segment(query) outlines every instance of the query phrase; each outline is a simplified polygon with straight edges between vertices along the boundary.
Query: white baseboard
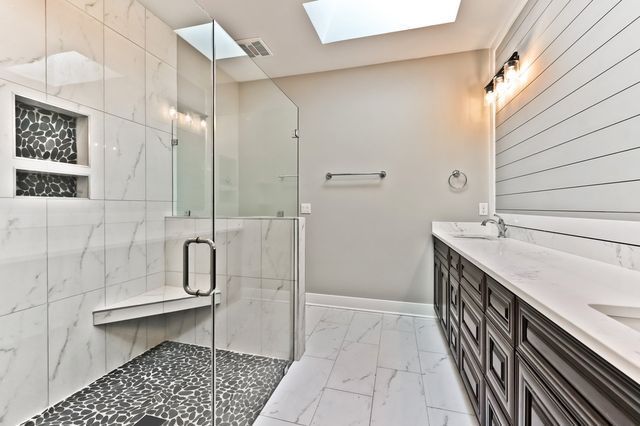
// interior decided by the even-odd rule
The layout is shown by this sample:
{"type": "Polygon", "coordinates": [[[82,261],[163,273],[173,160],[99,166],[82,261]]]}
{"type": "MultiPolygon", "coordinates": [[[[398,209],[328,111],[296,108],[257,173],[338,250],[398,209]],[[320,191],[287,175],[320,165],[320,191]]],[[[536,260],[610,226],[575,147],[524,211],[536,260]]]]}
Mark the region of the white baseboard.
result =
{"type": "Polygon", "coordinates": [[[375,299],[362,298],[342,296],[311,293],[306,293],[306,305],[342,308],[362,311],[387,313],[423,317],[435,317],[435,312],[432,304],[405,302],[375,299]]]}

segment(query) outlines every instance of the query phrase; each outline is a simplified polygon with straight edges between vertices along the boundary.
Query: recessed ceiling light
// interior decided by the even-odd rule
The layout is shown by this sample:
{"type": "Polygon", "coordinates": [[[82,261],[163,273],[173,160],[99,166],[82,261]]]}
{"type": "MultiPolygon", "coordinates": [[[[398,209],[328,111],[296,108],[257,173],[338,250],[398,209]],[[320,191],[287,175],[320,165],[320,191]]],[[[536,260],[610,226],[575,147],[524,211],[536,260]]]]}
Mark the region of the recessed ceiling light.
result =
{"type": "Polygon", "coordinates": [[[315,0],[303,4],[306,11],[320,39],[323,44],[352,39],[413,29],[455,22],[461,0],[315,0]]]}

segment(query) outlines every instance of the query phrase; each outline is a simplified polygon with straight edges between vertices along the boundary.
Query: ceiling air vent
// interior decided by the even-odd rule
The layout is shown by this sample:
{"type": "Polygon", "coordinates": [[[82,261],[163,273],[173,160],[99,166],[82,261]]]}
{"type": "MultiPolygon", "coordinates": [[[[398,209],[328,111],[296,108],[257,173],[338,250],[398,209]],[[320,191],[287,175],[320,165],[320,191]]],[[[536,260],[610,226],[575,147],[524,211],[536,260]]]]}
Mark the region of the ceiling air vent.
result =
{"type": "Polygon", "coordinates": [[[271,56],[273,55],[271,51],[261,38],[252,38],[250,39],[236,40],[238,44],[250,58],[259,57],[271,56]]]}

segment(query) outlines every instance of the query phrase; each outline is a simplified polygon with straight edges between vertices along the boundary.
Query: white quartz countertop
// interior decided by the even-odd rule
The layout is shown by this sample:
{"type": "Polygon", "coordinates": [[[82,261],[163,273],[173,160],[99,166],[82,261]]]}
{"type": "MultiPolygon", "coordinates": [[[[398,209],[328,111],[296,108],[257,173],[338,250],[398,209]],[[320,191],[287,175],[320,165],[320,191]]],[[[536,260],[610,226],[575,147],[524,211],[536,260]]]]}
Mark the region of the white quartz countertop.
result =
{"type": "MultiPolygon", "coordinates": [[[[640,333],[594,309],[590,305],[610,305],[640,308],[640,272],[635,271],[509,238],[493,240],[460,238],[454,235],[464,232],[472,234],[486,233],[489,228],[476,227],[448,222],[433,222],[433,234],[515,294],[636,382],[640,384],[640,333]]],[[[495,231],[495,226],[491,225],[490,232],[495,231]]]]}

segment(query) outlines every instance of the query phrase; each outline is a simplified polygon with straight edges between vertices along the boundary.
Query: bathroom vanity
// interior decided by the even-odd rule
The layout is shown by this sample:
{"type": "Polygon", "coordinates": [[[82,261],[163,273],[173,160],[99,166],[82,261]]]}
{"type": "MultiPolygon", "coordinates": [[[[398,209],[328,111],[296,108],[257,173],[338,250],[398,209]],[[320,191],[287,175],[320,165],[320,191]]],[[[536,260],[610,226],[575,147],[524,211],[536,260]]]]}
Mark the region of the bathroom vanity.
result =
{"type": "Polygon", "coordinates": [[[515,240],[456,231],[451,224],[434,223],[434,307],[454,361],[480,424],[491,425],[636,425],[640,424],[640,330],[634,329],[633,306],[640,306],[640,273],[515,240]]]}

